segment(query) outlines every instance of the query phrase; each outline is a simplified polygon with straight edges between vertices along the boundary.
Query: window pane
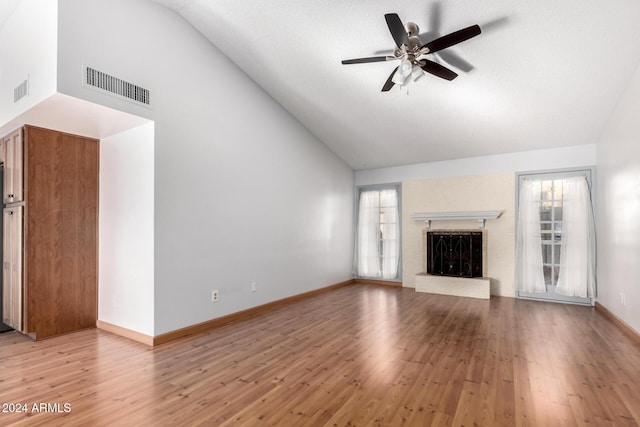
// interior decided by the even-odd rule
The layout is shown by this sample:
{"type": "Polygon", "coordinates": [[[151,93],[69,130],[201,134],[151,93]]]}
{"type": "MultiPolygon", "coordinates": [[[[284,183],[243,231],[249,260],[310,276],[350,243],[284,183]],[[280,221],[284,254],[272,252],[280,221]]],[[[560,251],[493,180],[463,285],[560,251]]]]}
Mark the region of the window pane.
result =
{"type": "Polygon", "coordinates": [[[561,221],[562,219],[563,214],[562,213],[562,209],[561,202],[554,202],[560,206],[554,206],[554,219],[557,221],[561,221]]]}
{"type": "Polygon", "coordinates": [[[563,198],[563,181],[564,180],[560,179],[554,181],[554,199],[557,200],[561,201],[563,198]]]}
{"type": "Polygon", "coordinates": [[[546,285],[550,285],[552,282],[551,283],[552,277],[552,267],[546,266],[544,266],[543,269],[544,278],[545,282],[546,285]]]}
{"type": "Polygon", "coordinates": [[[561,246],[559,244],[555,244],[557,245],[554,245],[554,258],[553,263],[557,265],[561,264],[560,263],[560,250],[561,246]]]}
{"type": "Polygon", "coordinates": [[[553,181],[549,180],[543,180],[541,183],[541,198],[543,201],[546,200],[551,200],[552,198],[552,187],[553,181]]]}
{"type": "Polygon", "coordinates": [[[397,194],[396,190],[383,190],[381,191],[380,192],[380,206],[383,207],[397,207],[398,203],[397,202],[397,194]]]}
{"type": "Polygon", "coordinates": [[[552,252],[553,252],[552,245],[543,244],[542,248],[543,258],[543,264],[552,264],[553,262],[553,256],[552,252]]]}

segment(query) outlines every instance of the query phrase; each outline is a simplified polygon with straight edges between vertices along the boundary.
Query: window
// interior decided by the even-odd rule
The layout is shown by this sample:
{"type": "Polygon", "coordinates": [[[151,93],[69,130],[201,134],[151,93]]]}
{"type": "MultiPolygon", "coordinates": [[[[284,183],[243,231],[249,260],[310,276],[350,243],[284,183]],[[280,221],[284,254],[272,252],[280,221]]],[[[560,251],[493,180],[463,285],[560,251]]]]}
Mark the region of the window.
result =
{"type": "Polygon", "coordinates": [[[595,232],[589,187],[592,170],[578,170],[574,171],[519,175],[518,218],[516,269],[517,295],[521,297],[590,304],[590,298],[595,296],[595,232]]]}
{"type": "Polygon", "coordinates": [[[359,190],[355,263],[355,274],[360,277],[388,279],[396,279],[399,274],[400,242],[400,226],[399,191],[398,186],[388,188],[371,188],[359,190]]]}

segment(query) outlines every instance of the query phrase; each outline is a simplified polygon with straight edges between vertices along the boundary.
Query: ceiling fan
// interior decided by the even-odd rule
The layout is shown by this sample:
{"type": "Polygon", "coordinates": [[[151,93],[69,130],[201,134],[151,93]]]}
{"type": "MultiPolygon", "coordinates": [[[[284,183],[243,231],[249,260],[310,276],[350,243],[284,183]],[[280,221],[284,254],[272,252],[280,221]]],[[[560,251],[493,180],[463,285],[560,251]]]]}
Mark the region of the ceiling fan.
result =
{"type": "Polygon", "coordinates": [[[411,80],[415,80],[423,75],[423,71],[450,81],[456,78],[458,74],[443,65],[425,58],[425,55],[434,53],[467,40],[480,34],[482,29],[476,24],[435,39],[425,44],[418,38],[419,28],[414,22],[407,22],[405,26],[396,13],[385,14],[386,23],[397,46],[393,56],[378,56],[343,60],[341,64],[354,64],[400,60],[400,64],[392,72],[382,88],[383,92],[389,91],[395,84],[404,85],[411,80]]]}

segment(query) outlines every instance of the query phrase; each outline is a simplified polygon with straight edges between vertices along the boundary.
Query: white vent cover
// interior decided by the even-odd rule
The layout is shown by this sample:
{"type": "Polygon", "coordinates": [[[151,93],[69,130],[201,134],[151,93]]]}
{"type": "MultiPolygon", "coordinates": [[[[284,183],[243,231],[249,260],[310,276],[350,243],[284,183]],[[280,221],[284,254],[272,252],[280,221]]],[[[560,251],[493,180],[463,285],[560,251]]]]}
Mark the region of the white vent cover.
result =
{"type": "Polygon", "coordinates": [[[19,85],[15,88],[14,89],[14,103],[18,102],[21,99],[28,95],[28,80],[29,79],[25,80],[19,85]]]}
{"type": "Polygon", "coordinates": [[[97,70],[90,67],[86,67],[84,75],[84,81],[85,85],[105,91],[125,99],[148,106],[150,106],[150,91],[144,88],[105,73],[97,70]]]}

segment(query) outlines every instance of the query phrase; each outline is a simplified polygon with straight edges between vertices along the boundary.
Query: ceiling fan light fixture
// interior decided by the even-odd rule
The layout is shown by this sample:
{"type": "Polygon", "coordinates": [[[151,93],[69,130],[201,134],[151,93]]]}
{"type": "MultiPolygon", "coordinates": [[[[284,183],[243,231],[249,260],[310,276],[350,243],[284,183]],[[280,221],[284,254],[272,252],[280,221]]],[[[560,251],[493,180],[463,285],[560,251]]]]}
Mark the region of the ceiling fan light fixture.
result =
{"type": "Polygon", "coordinates": [[[393,75],[392,81],[396,84],[402,85],[406,82],[408,77],[412,74],[412,69],[413,67],[411,62],[407,59],[403,59],[400,64],[394,76],[393,75]]]}
{"type": "Polygon", "coordinates": [[[399,72],[396,72],[392,78],[391,82],[392,81],[395,84],[400,85],[404,85],[404,83],[406,79],[406,77],[402,77],[399,72]]]}
{"type": "Polygon", "coordinates": [[[412,68],[411,75],[412,79],[414,82],[424,75],[424,72],[421,67],[420,67],[416,65],[412,68]]]}

